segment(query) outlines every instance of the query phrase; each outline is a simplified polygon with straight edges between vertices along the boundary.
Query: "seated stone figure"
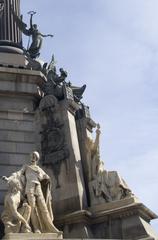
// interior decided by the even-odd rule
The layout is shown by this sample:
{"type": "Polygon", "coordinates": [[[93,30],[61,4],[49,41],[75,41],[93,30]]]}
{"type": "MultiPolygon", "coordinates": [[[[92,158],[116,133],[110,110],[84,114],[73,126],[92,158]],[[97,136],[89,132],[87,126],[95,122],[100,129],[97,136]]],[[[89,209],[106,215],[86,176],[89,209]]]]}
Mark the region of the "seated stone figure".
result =
{"type": "Polygon", "coordinates": [[[97,174],[96,173],[95,180],[91,181],[89,184],[91,199],[91,204],[93,205],[108,202],[120,200],[126,198],[133,196],[132,192],[131,191],[126,183],[121,177],[118,173],[117,171],[106,171],[104,168],[104,163],[100,161],[97,174]]]}
{"type": "Polygon", "coordinates": [[[2,215],[2,220],[5,226],[5,232],[8,233],[8,226],[12,225],[12,222],[16,221],[18,227],[16,229],[10,227],[9,233],[25,232],[44,233],[59,233],[58,229],[54,226],[53,221],[53,215],[51,205],[50,179],[50,178],[37,164],[40,157],[38,152],[33,152],[31,155],[31,162],[27,165],[23,166],[21,170],[13,174],[10,178],[3,177],[4,180],[8,181],[11,187],[11,191],[10,188],[5,198],[5,209],[2,215]],[[22,201],[21,197],[20,184],[24,194],[24,198],[22,201]],[[23,208],[23,213],[20,213],[19,206],[25,207],[25,211],[23,208]],[[23,223],[24,227],[20,225],[23,223]],[[26,206],[28,211],[26,212],[26,206]],[[30,223],[30,226],[27,224],[30,223]]]}

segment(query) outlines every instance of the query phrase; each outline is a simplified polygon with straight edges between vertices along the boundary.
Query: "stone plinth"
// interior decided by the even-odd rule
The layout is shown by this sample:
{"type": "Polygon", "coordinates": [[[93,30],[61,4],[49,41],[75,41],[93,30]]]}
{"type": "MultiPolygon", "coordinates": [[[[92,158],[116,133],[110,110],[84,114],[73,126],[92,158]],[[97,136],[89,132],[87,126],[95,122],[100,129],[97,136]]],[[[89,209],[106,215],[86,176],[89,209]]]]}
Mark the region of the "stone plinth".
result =
{"type": "Polygon", "coordinates": [[[154,239],[152,240],[158,239],[157,235],[152,229],[149,223],[152,220],[158,217],[137,199],[133,197],[126,199],[105,204],[97,205],[86,210],[76,212],[72,214],[68,214],[60,218],[56,219],[55,224],[63,228],[64,230],[64,238],[75,238],[75,234],[80,238],[87,234],[86,238],[92,238],[96,239],[99,235],[103,239],[154,239]],[[85,231],[81,233],[81,226],[85,231]]]}
{"type": "Polygon", "coordinates": [[[40,233],[42,234],[34,233],[18,233],[20,234],[16,233],[8,234],[4,236],[3,240],[41,240],[39,239],[43,240],[47,240],[60,239],[64,238],[62,236],[62,232],[57,233],[59,234],[53,233],[40,233]]]}
{"type": "Polygon", "coordinates": [[[133,197],[117,201],[96,206],[89,208],[93,216],[92,225],[93,223],[93,231],[94,237],[98,235],[98,231],[104,231],[104,238],[108,238],[108,237],[112,238],[129,239],[147,239],[145,238],[153,239],[157,239],[158,237],[156,233],[152,229],[150,224],[149,224],[151,220],[157,218],[156,214],[155,214],[145,206],[135,197],[131,198],[133,197]],[[105,227],[106,224],[106,229],[105,227]]]}

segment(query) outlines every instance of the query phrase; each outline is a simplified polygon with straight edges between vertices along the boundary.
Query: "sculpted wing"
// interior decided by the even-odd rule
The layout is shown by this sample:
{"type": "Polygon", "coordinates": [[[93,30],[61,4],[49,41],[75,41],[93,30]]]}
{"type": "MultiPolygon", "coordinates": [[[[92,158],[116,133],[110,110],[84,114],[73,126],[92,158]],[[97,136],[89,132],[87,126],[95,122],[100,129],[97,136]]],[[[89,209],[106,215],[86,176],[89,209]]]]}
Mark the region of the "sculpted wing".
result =
{"type": "Polygon", "coordinates": [[[27,24],[22,21],[22,18],[19,18],[13,10],[12,8],[12,11],[13,17],[19,28],[25,35],[29,36],[30,34],[30,30],[27,29],[27,24]]]}

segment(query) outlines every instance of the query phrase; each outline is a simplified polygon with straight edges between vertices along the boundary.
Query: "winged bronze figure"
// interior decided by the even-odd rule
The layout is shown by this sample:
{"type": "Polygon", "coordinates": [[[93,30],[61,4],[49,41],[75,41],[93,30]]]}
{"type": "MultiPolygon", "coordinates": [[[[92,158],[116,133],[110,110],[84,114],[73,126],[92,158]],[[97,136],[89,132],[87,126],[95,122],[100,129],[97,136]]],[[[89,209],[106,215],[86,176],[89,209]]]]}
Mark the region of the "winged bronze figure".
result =
{"type": "Polygon", "coordinates": [[[43,38],[46,37],[53,37],[53,35],[52,34],[48,34],[46,35],[41,33],[38,29],[38,28],[37,24],[33,24],[33,15],[36,13],[33,11],[31,11],[27,14],[30,14],[30,26],[31,27],[27,28],[27,24],[23,22],[22,17],[20,18],[17,16],[13,9],[12,10],[13,17],[19,28],[26,36],[30,36],[32,38],[32,42],[29,47],[28,45],[27,53],[29,53],[30,57],[34,59],[38,57],[39,57],[41,48],[42,46],[43,38]]]}

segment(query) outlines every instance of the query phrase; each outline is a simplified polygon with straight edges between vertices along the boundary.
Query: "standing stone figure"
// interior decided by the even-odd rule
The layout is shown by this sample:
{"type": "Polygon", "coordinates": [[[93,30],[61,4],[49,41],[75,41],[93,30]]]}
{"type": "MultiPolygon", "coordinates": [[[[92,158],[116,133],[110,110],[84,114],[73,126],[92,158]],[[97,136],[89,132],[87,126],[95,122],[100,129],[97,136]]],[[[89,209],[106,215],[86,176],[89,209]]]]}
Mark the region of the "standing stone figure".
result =
{"type": "MultiPolygon", "coordinates": [[[[31,160],[29,164],[28,165],[24,165],[21,170],[11,175],[15,175],[15,179],[20,179],[20,181],[23,191],[24,199],[18,199],[18,205],[24,204],[22,203],[24,203],[28,205],[30,209],[30,218],[27,222],[30,220],[30,226],[33,228],[31,229],[27,226],[29,230],[30,230],[35,233],[59,233],[59,232],[53,224],[53,215],[51,205],[50,179],[49,177],[37,164],[40,157],[38,152],[34,151],[31,155],[31,160]]],[[[10,209],[11,210],[10,214],[10,218],[15,216],[12,216],[13,212],[12,210],[12,206],[16,204],[16,199],[13,199],[13,203],[10,209]]],[[[21,219],[23,218],[17,218],[18,222],[23,222],[26,226],[26,223],[21,219]]],[[[7,177],[2,177],[5,178],[7,177]]]]}
{"type": "Polygon", "coordinates": [[[101,125],[97,124],[96,135],[95,141],[94,141],[88,137],[87,136],[86,143],[87,154],[88,156],[87,155],[88,163],[88,169],[89,177],[88,177],[90,181],[96,178],[97,173],[100,161],[99,146],[99,140],[101,132],[100,131],[100,126],[101,125]]]}

